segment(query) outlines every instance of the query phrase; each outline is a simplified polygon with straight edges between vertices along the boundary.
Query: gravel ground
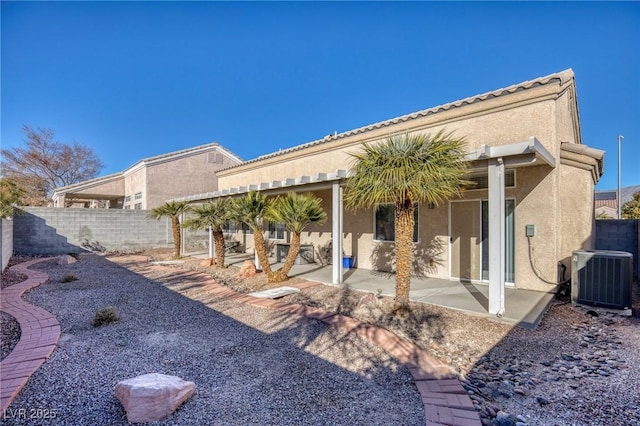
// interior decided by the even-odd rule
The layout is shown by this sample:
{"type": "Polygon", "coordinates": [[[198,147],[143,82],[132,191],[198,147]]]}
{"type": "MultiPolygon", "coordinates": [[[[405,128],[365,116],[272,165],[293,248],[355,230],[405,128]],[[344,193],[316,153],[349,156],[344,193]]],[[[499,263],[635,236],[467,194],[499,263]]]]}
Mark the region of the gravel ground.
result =
{"type": "MultiPolygon", "coordinates": [[[[500,424],[500,419],[506,419],[503,424],[514,424],[520,415],[520,422],[535,425],[640,425],[640,283],[634,283],[634,317],[628,318],[613,314],[589,315],[587,309],[575,308],[566,300],[557,300],[535,331],[509,326],[486,319],[431,305],[415,303],[410,316],[401,318],[388,314],[393,304],[393,299],[358,292],[346,291],[330,286],[318,286],[281,299],[285,301],[305,304],[344,314],[391,330],[423,347],[455,368],[462,382],[471,396],[485,424],[500,424]]],[[[181,267],[208,271],[218,280],[241,292],[272,286],[260,275],[249,280],[237,280],[237,270],[230,268],[225,270],[202,268],[197,261],[187,260],[181,267]]]]}
{"type": "Polygon", "coordinates": [[[27,386],[10,407],[10,414],[22,408],[48,418],[20,419],[5,412],[4,424],[31,424],[110,425],[126,423],[125,412],[113,394],[115,384],[124,379],[151,372],[176,375],[196,383],[196,393],[167,420],[157,424],[280,424],[367,424],[425,424],[420,397],[408,371],[380,350],[353,336],[340,334],[331,328],[315,321],[286,316],[276,312],[212,298],[186,277],[156,273],[160,284],[94,255],[83,255],[76,264],[61,266],[49,261],[37,266],[50,274],[51,280],[28,293],[24,299],[56,314],[63,332],[59,346],[51,357],[34,375],[27,386]],[[91,324],[95,311],[107,305],[117,306],[121,320],[96,329],[91,324]],[[74,273],[80,280],[67,283],[60,282],[67,273],[74,273]]]}
{"type": "MultiPolygon", "coordinates": [[[[230,424],[251,423],[284,424],[403,424],[424,423],[418,394],[407,372],[378,349],[312,321],[289,318],[273,312],[216,300],[192,283],[189,268],[207,272],[241,293],[271,287],[262,276],[237,280],[237,269],[202,268],[196,259],[160,271],[132,264],[128,267],[156,282],[119,268],[97,256],[81,256],[81,261],[71,266],[43,265],[53,280],[30,293],[27,299],[50,310],[60,319],[64,333],[60,347],[36,375],[14,407],[54,407],[60,424],[116,424],[124,421],[124,412],[112,393],[117,380],[156,370],[197,382],[197,393],[165,423],[172,424],[230,424]],[[94,311],[108,304],[119,307],[122,322],[94,330],[89,324],[94,311]],[[58,283],[66,273],[75,273],[81,280],[71,283],[58,283]],[[79,400],[70,406],[67,400],[79,400]]],[[[387,314],[393,300],[327,286],[316,286],[282,300],[316,306],[360,319],[389,329],[423,347],[455,367],[486,425],[506,424],[555,425],[640,425],[640,284],[634,284],[634,318],[605,314],[594,316],[563,301],[556,302],[536,330],[526,330],[427,304],[413,304],[410,317],[399,318],[387,314]]],[[[150,253],[150,260],[163,259],[164,253],[150,253]]]]}

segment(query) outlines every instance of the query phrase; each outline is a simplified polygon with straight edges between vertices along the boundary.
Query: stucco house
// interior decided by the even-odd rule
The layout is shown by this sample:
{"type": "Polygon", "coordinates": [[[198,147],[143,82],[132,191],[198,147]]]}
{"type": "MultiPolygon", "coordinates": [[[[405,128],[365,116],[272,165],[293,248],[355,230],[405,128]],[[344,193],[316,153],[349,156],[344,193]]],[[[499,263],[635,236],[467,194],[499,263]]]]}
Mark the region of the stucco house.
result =
{"type": "MultiPolygon", "coordinates": [[[[302,243],[313,246],[316,253],[329,246],[334,260],[345,254],[355,256],[357,268],[392,271],[393,236],[383,231],[393,228],[393,215],[389,215],[389,206],[381,205],[369,210],[345,211],[343,207],[343,190],[352,162],[350,153],[357,152],[363,142],[374,143],[392,135],[415,132],[433,134],[443,129],[466,138],[470,177],[477,185],[458,198],[441,205],[419,205],[417,211],[415,253],[415,270],[424,275],[449,280],[479,282],[489,284],[489,312],[499,314],[504,308],[504,285],[549,292],[562,277],[563,267],[569,268],[572,250],[594,248],[594,186],[602,175],[604,152],[582,144],[575,78],[572,69],[557,73],[330,136],[241,163],[235,163],[216,172],[218,190],[178,198],[195,204],[218,198],[237,196],[255,189],[273,196],[289,191],[314,193],[322,199],[330,220],[302,234],[302,243]]],[[[252,253],[252,235],[238,230],[235,236],[252,253]]],[[[343,277],[342,262],[333,261],[333,282],[341,284],[343,277]]],[[[287,233],[279,232],[276,224],[269,224],[269,238],[287,240],[287,233]]]]}
{"type": "Polygon", "coordinates": [[[162,204],[168,199],[183,196],[197,192],[212,191],[218,189],[216,171],[243,162],[240,158],[217,143],[211,143],[140,160],[124,171],[55,189],[52,197],[54,207],[65,207],[74,206],[87,207],[101,205],[109,208],[145,210],[154,208],[162,204]]]}
{"type": "Polygon", "coordinates": [[[618,215],[617,208],[618,210],[618,195],[617,191],[595,191],[595,211],[596,217],[605,216],[608,218],[617,219],[618,215]]]}

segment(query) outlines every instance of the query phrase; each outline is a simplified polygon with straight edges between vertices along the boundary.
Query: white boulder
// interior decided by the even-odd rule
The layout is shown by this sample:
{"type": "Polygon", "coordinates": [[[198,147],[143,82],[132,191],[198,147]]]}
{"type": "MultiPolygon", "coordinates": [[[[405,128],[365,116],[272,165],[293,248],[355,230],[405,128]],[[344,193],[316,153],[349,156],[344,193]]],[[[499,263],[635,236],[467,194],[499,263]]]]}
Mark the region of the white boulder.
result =
{"type": "Polygon", "coordinates": [[[156,373],[150,373],[119,382],[115,388],[115,395],[125,408],[127,414],[127,418],[130,423],[141,423],[159,420],[171,414],[195,392],[195,383],[174,376],[156,373]]]}

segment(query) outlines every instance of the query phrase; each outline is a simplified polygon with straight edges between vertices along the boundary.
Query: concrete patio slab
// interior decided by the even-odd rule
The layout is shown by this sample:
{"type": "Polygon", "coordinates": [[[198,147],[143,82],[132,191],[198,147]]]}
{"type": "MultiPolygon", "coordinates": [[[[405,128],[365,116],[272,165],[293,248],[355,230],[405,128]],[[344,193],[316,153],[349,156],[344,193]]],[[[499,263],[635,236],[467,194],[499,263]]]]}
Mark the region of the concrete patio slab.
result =
{"type": "MultiPolygon", "coordinates": [[[[423,277],[413,277],[411,281],[410,301],[431,304],[461,311],[471,315],[481,316],[495,321],[533,329],[538,325],[544,314],[553,301],[555,295],[550,292],[543,292],[519,289],[512,287],[505,287],[505,314],[501,317],[488,313],[488,285],[483,283],[469,282],[423,277]]],[[[395,274],[354,268],[345,271],[342,288],[373,293],[380,291],[382,295],[392,297],[395,293],[395,274]]],[[[304,265],[294,265],[289,274],[290,277],[298,277],[332,286],[332,265],[306,264],[304,265]]],[[[253,256],[248,254],[234,254],[228,256],[226,262],[231,265],[241,265],[246,259],[253,260],[253,256]]],[[[207,256],[207,253],[191,253],[193,257],[207,256]]],[[[271,267],[278,268],[283,264],[274,262],[271,267]]]]}

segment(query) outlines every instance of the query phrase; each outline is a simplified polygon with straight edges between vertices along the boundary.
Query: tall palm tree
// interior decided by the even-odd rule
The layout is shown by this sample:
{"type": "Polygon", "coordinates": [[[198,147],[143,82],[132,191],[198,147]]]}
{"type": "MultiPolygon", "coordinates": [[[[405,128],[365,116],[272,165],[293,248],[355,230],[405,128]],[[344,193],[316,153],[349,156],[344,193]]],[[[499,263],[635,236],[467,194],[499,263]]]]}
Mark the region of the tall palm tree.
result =
{"type": "Polygon", "coordinates": [[[380,203],[394,203],[395,231],[396,289],[395,301],[397,310],[408,311],[411,270],[413,253],[414,203],[432,203],[437,205],[460,193],[461,187],[468,183],[463,179],[466,169],[464,146],[464,138],[458,138],[449,133],[441,131],[434,136],[419,134],[408,134],[389,137],[385,140],[375,144],[363,144],[361,152],[349,154],[353,157],[352,175],[346,184],[345,205],[352,210],[373,207],[380,203]]]}
{"type": "Polygon", "coordinates": [[[190,210],[190,208],[185,201],[169,201],[151,210],[149,215],[150,217],[158,220],[163,217],[169,217],[171,220],[174,243],[174,258],[179,258],[181,251],[181,241],[180,216],[183,213],[190,210]]]}
{"type": "Polygon", "coordinates": [[[323,209],[321,203],[321,199],[311,194],[297,194],[290,192],[283,196],[277,198],[274,203],[269,206],[267,213],[267,218],[273,222],[282,223],[287,231],[291,232],[291,240],[288,254],[282,267],[273,274],[273,282],[280,282],[288,280],[287,274],[291,269],[300,250],[300,238],[301,234],[305,229],[314,224],[320,225],[326,221],[327,215],[323,209]]]}
{"type": "Polygon", "coordinates": [[[200,230],[209,228],[213,236],[216,258],[216,263],[218,267],[224,267],[225,257],[225,244],[224,235],[222,227],[230,217],[230,203],[228,199],[219,199],[193,208],[191,211],[196,215],[185,220],[182,226],[189,229],[196,230],[200,230]]]}
{"type": "Polygon", "coordinates": [[[231,206],[232,218],[237,221],[245,224],[253,230],[255,248],[262,270],[271,282],[274,274],[271,269],[268,258],[265,240],[263,233],[263,225],[268,208],[271,203],[264,195],[256,191],[251,191],[245,196],[232,199],[231,206]]]}

